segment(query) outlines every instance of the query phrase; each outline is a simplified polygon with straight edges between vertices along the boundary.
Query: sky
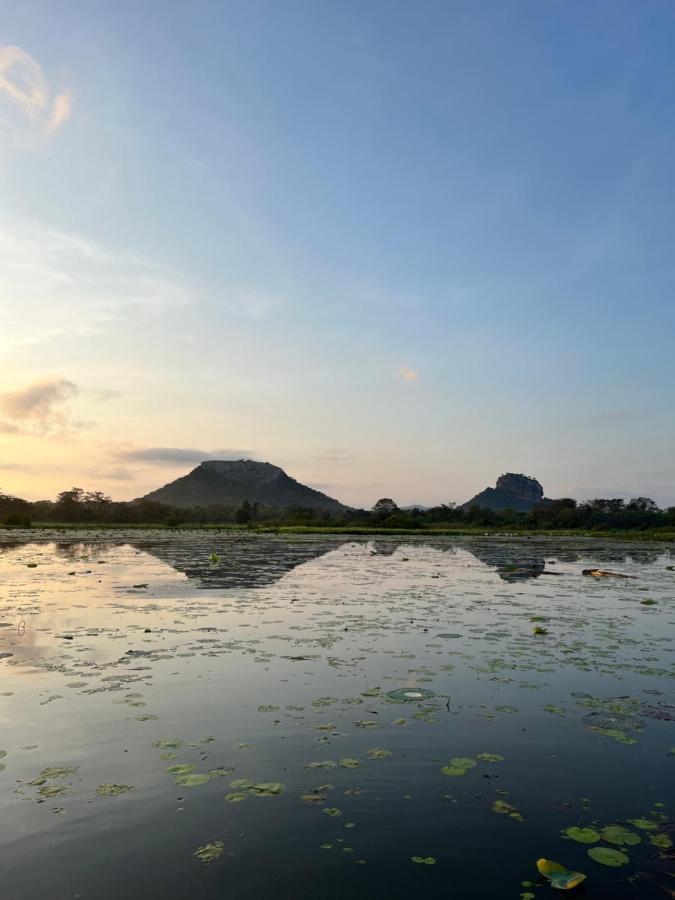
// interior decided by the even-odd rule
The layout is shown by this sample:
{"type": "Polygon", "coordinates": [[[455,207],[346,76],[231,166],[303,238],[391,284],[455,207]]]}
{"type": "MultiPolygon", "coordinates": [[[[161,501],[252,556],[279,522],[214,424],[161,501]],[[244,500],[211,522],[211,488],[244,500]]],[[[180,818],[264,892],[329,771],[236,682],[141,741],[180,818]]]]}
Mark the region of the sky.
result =
{"type": "Polygon", "coordinates": [[[279,464],[291,475],[351,505],[370,506],[383,495],[403,504],[465,501],[506,471],[535,475],[551,497],[651,496],[662,505],[675,505],[675,78],[675,5],[671,2],[392,0],[115,0],[0,0],[0,489],[32,500],[78,485],[129,500],[172,480],[206,458],[254,458],[279,464]]]}

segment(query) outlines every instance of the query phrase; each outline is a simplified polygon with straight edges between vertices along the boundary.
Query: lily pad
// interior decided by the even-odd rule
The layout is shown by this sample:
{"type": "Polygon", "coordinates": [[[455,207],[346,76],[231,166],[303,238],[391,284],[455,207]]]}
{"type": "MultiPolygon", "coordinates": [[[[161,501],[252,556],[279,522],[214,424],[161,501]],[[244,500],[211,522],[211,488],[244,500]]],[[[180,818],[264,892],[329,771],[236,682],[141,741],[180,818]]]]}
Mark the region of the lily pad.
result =
{"type": "Polygon", "coordinates": [[[564,890],[569,890],[575,888],[585,880],[587,876],[583,873],[569,870],[557,862],[543,858],[537,860],[537,868],[541,875],[548,879],[552,886],[557,889],[564,890]]]}
{"type": "Polygon", "coordinates": [[[620,867],[629,863],[630,861],[629,857],[621,851],[606,847],[595,847],[589,848],[587,852],[590,858],[600,864],[610,867],[620,867]]]}
{"type": "Polygon", "coordinates": [[[643,818],[634,819],[628,820],[631,824],[640,829],[646,831],[656,831],[658,827],[657,823],[651,820],[643,818]]]}
{"type": "Polygon", "coordinates": [[[94,791],[97,796],[116,796],[133,790],[132,786],[124,784],[110,783],[105,783],[98,786],[94,791]]]}
{"type": "Polygon", "coordinates": [[[660,849],[670,849],[673,845],[673,841],[668,835],[661,833],[654,835],[649,835],[649,839],[652,845],[657,847],[660,849]]]}
{"type": "Polygon", "coordinates": [[[202,785],[206,783],[210,780],[210,776],[206,773],[191,773],[189,774],[179,775],[174,779],[174,783],[183,786],[190,787],[194,787],[202,785]]]}
{"type": "Polygon", "coordinates": [[[415,864],[433,865],[436,863],[436,858],[429,856],[425,857],[415,856],[410,858],[415,864]]]}
{"type": "Polygon", "coordinates": [[[566,828],[563,833],[573,840],[585,844],[592,844],[598,842],[601,838],[600,833],[594,829],[589,827],[583,827],[571,826],[566,828]]]}
{"type": "Polygon", "coordinates": [[[387,758],[393,755],[392,751],[380,748],[375,748],[367,750],[367,755],[369,759],[378,760],[387,758]]]}
{"type": "Polygon", "coordinates": [[[601,834],[601,838],[607,842],[621,846],[633,846],[641,843],[641,836],[621,825],[613,824],[602,829],[601,834]]]}
{"type": "Polygon", "coordinates": [[[466,774],[466,772],[477,765],[476,761],[471,758],[452,758],[449,764],[441,768],[442,773],[449,776],[460,776],[466,774]]]}
{"type": "Polygon", "coordinates": [[[224,848],[224,843],[221,841],[216,841],[214,842],[208,843],[198,848],[193,855],[199,859],[205,864],[211,863],[222,855],[224,848]]]}
{"type": "Polygon", "coordinates": [[[416,687],[413,688],[405,687],[386,692],[386,695],[389,700],[395,702],[419,702],[435,696],[435,694],[432,690],[416,687]]]}
{"type": "Polygon", "coordinates": [[[286,789],[286,787],[283,783],[267,782],[253,784],[250,789],[250,793],[256,796],[263,797],[267,797],[276,796],[283,793],[286,789]]]}

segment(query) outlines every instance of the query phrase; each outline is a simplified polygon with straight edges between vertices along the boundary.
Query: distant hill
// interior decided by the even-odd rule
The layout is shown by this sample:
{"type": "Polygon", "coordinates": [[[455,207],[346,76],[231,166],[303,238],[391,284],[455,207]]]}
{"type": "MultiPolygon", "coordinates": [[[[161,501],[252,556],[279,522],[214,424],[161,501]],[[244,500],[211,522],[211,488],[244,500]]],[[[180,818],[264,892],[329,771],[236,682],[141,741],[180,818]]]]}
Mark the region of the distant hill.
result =
{"type": "Polygon", "coordinates": [[[269,463],[250,460],[222,461],[213,460],[203,462],[189,473],[146,495],[143,499],[180,507],[221,505],[228,506],[239,506],[246,500],[268,506],[288,507],[293,506],[338,511],[346,508],[336,500],[297,481],[289,476],[279,467],[269,463]]]}
{"type": "Polygon", "coordinates": [[[472,505],[497,511],[508,509],[512,509],[516,511],[529,512],[537,505],[550,502],[544,496],[544,491],[542,486],[535,478],[521,474],[507,473],[499,477],[494,488],[488,487],[475,496],[463,505],[462,509],[469,509],[472,505]]]}

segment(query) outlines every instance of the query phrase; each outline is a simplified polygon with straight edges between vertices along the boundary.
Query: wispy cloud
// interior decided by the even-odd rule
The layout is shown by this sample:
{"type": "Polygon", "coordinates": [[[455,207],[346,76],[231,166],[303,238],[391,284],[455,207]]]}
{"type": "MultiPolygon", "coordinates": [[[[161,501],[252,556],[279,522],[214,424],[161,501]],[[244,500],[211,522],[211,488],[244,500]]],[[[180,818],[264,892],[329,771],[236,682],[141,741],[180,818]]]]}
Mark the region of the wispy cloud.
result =
{"type": "Polygon", "coordinates": [[[11,130],[29,129],[49,134],[53,133],[70,117],[72,109],[72,95],[70,90],[59,92],[52,101],[52,91],[42,68],[37,61],[24,50],[19,47],[11,45],[0,46],[0,101],[7,110],[0,121],[4,128],[11,130]]]}
{"type": "Polygon", "coordinates": [[[145,447],[143,448],[119,448],[113,451],[114,459],[128,463],[144,463],[149,465],[166,466],[197,464],[203,461],[216,459],[220,460],[249,458],[253,455],[247,450],[228,449],[204,450],[193,448],[161,447],[145,447]]]}
{"type": "Polygon", "coordinates": [[[116,324],[140,326],[146,321],[187,305],[190,295],[180,278],[147,260],[130,254],[112,251],[93,241],[15,219],[0,219],[0,353],[60,339],[64,336],[85,338],[106,331],[116,324]]]}
{"type": "Polygon", "coordinates": [[[405,381],[410,383],[414,383],[419,381],[419,375],[418,371],[412,369],[405,366],[402,366],[399,371],[400,377],[405,381]]]}
{"type": "Polygon", "coordinates": [[[62,378],[55,378],[34,383],[13,392],[7,392],[0,395],[0,411],[3,415],[2,430],[8,433],[20,433],[45,434],[76,429],[80,425],[72,420],[69,403],[78,393],[78,387],[72,382],[62,378]]]}
{"type": "Polygon", "coordinates": [[[53,102],[50,117],[45,130],[50,134],[54,132],[64,123],[70,118],[72,111],[72,92],[69,89],[56,97],[53,102]]]}

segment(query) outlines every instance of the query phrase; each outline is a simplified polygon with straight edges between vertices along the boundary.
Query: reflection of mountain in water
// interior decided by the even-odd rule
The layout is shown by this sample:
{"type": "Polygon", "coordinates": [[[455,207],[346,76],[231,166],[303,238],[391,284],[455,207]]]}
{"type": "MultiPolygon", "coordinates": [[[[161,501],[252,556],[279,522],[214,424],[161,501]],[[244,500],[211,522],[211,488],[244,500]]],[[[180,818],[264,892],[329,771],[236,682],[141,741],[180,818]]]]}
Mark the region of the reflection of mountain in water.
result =
{"type": "Polygon", "coordinates": [[[466,549],[480,561],[487,565],[494,567],[501,578],[506,581],[511,582],[540,577],[545,571],[546,562],[540,548],[533,548],[519,544],[469,544],[466,549]]]}
{"type": "Polygon", "coordinates": [[[346,535],[304,536],[263,534],[257,535],[198,532],[137,532],[114,536],[102,531],[72,537],[24,532],[20,535],[0,532],[0,553],[32,543],[51,544],[59,556],[75,560],[90,559],[92,563],[109,552],[111,546],[130,546],[156,558],[194,581],[198,588],[211,589],[257,588],[272,584],[297,567],[348,544],[361,544],[380,556],[390,556],[401,548],[432,548],[441,553],[452,553],[460,549],[469,552],[480,562],[494,569],[503,581],[514,582],[538,577],[555,571],[555,562],[575,563],[581,559],[599,566],[630,561],[634,563],[654,563],[663,553],[665,549],[637,545],[627,548],[608,543],[603,546],[583,539],[493,538],[422,536],[384,536],[346,535]]]}
{"type": "Polygon", "coordinates": [[[229,537],[215,536],[210,540],[202,536],[189,535],[169,540],[131,540],[132,546],[157,558],[197,583],[197,587],[205,589],[221,589],[254,588],[270,585],[298,566],[334,550],[336,545],[332,540],[291,540],[264,535],[253,537],[229,537]],[[212,560],[212,554],[217,554],[218,561],[212,560]]]}

